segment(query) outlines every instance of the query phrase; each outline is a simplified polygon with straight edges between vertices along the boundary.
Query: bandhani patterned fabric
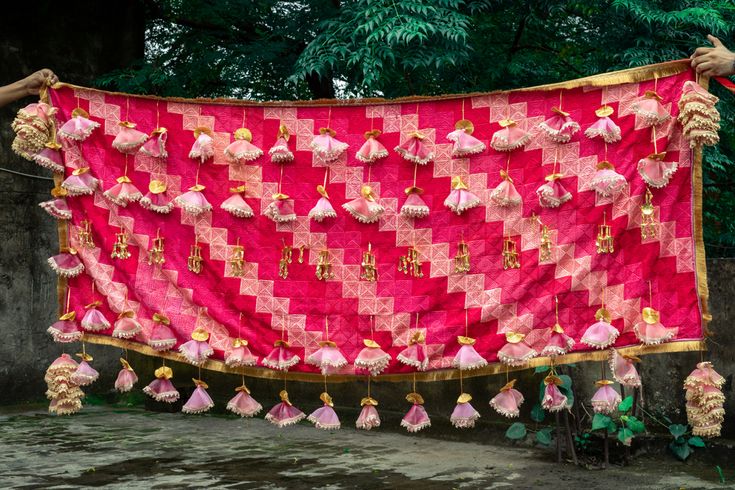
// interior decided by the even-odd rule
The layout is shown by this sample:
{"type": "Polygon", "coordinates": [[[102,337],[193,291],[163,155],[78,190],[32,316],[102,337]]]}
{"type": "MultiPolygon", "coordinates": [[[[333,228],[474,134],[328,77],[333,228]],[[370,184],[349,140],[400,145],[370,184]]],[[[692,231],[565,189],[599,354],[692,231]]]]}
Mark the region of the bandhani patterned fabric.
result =
{"type": "MultiPolygon", "coordinates": [[[[255,104],[248,101],[247,125],[254,148],[282,146],[295,157],[285,165],[273,156],[243,162],[224,151],[236,141],[233,135],[242,125],[242,101],[160,99],[59,84],[48,91],[57,126],[65,128],[79,107],[100,127],[63,141],[63,163],[68,219],[58,221],[62,250],[75,249],[84,273],[59,280],[71,289],[69,311],[84,312],[84,306],[100,299],[99,313],[110,320],[127,311],[142,327],[127,338],[113,338],[111,328],[85,334],[85,340],[182,360],[178,353],[197,328],[208,333],[212,352],[202,368],[279,379],[284,374],[263,361],[256,365],[224,364],[241,324],[252,357],[265,360],[279,338],[299,360],[289,368],[289,380],[323,381],[319,366],[304,362],[319,349],[325,315],[330,317],[329,339],[338,345],[347,362],[330,372],[330,383],[366,375],[354,362],[370,337],[388,354],[381,379],[407,380],[417,369],[398,360],[419,328],[426,356],[426,370],[415,374],[419,380],[457,379],[453,363],[461,346],[455,339],[465,334],[464,310],[477,355],[488,362],[465,374],[470,377],[503,371],[497,354],[507,341],[497,330],[509,325],[512,331],[525,332],[524,345],[541,353],[554,320],[553,297],[558,296],[559,320],[572,343],[566,354],[556,356],[555,364],[605,358],[609,354],[581,341],[604,297],[612,327],[619,333],[611,344],[622,356],[701,349],[707,296],[701,228],[701,154],[683,136],[677,117],[684,86],[695,78],[686,61],[677,61],[530,89],[463,96],[394,100],[287,102],[255,104]],[[583,129],[599,122],[595,111],[603,105],[615,109],[610,119],[620,130],[620,141],[605,148],[605,140],[574,132],[566,143],[557,141],[540,128],[559,103],[562,91],[564,112],[583,129]],[[102,195],[124,174],[142,190],[154,180],[178,206],[166,214],[155,213],[132,201],[124,208],[102,195]],[[647,186],[638,170],[638,161],[662,152],[677,168],[663,188],[652,188],[656,234],[641,235],[647,186]],[[641,346],[634,330],[644,305],[657,309],[675,334],[661,344],[641,346]],[[472,136],[487,149],[459,156],[446,136],[463,117],[474,122],[472,136]],[[559,174],[570,199],[560,207],[545,207],[535,192],[551,174],[559,174]],[[611,161],[627,184],[606,196],[594,189],[598,161],[611,161]],[[478,200],[458,214],[443,203],[457,175],[478,200]],[[337,216],[318,222],[308,217],[315,203],[314,186],[323,184],[326,169],[330,203],[337,216]],[[363,186],[368,184],[384,211],[356,219],[343,206],[361,199],[363,186]],[[495,205],[493,193],[506,164],[521,202],[512,206],[495,205]],[[357,155],[369,130],[380,131],[380,142],[389,154],[366,165],[357,155]],[[507,119],[529,138],[500,152],[490,143],[507,119]],[[420,185],[429,214],[421,217],[402,215],[407,189],[420,185]],[[640,102],[655,86],[657,107],[669,114],[654,126],[640,115],[640,102]],[[242,185],[254,217],[243,219],[221,207],[242,185]],[[157,128],[166,127],[165,153],[153,157],[137,147],[157,128]],[[339,135],[338,150],[324,157],[312,142],[326,126],[339,135]],[[168,350],[154,350],[156,312],[170,318],[168,350]],[[594,240],[603,221],[608,225],[615,252],[599,253],[594,240]],[[135,153],[124,154],[112,145],[131,135],[126,120],[136,121],[135,153]],[[273,220],[268,213],[272,202],[288,203],[288,220],[273,220]],[[538,218],[548,227],[551,251],[543,260],[538,218]],[[128,259],[110,257],[120,233],[125,233],[128,259]],[[362,259],[370,246],[376,274],[367,280],[362,259]],[[83,221],[89,221],[95,243],[83,245],[79,238],[83,221]],[[468,267],[456,268],[459,241],[466,243],[468,267]],[[206,150],[190,157],[195,136],[207,135],[206,150]],[[207,205],[190,209],[191,187],[207,205]],[[404,158],[413,149],[422,154],[418,165],[404,158]],[[420,312],[420,327],[410,320],[420,312]],[[649,304],[649,280],[653,291],[653,304],[649,304]]],[[[530,358],[523,366],[548,365],[548,358],[530,358]]]]}

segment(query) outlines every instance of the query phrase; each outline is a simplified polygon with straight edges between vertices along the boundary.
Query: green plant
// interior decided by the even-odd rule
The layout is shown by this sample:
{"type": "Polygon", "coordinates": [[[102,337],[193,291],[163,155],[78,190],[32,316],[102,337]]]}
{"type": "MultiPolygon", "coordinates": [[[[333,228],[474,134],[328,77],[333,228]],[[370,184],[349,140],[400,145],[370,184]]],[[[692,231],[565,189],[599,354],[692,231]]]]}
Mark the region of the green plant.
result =
{"type": "Polygon", "coordinates": [[[673,439],[668,446],[672,453],[681,461],[686,461],[693,452],[693,448],[702,448],[707,447],[705,443],[699,436],[687,437],[688,431],[688,426],[681,424],[672,424],[668,426],[669,431],[673,438],[673,439]]]}

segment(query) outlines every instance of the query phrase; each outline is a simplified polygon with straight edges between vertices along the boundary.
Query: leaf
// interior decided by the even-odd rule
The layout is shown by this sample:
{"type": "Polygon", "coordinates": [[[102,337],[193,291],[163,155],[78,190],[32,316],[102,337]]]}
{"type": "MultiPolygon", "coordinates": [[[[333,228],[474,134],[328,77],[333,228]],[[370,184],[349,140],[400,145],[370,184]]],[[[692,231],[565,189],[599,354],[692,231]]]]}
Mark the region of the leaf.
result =
{"type": "Polygon", "coordinates": [[[552,438],[552,428],[545,428],[536,432],[536,442],[544,446],[548,446],[551,442],[552,438]]]}
{"type": "Polygon", "coordinates": [[[625,412],[629,411],[632,407],[633,403],[633,397],[630,395],[623,400],[622,400],[618,406],[618,410],[621,412],[625,412]]]}
{"type": "Polygon", "coordinates": [[[518,440],[523,438],[527,435],[526,425],[520,422],[516,422],[511,425],[507,430],[505,434],[506,437],[512,440],[518,440]]]}
{"type": "Polygon", "coordinates": [[[679,460],[684,461],[691,455],[692,451],[690,447],[686,442],[682,444],[675,441],[672,441],[668,446],[672,452],[679,460]]]}
{"type": "Polygon", "coordinates": [[[574,404],[574,394],[572,390],[572,380],[570,376],[566,375],[559,375],[559,377],[562,381],[562,385],[559,386],[560,391],[566,396],[568,400],[567,402],[567,406],[570,407],[574,404]]]}
{"type": "Polygon", "coordinates": [[[687,431],[687,427],[686,425],[678,424],[672,424],[668,427],[670,432],[674,438],[678,438],[684,435],[687,431]]]}
{"type": "Polygon", "coordinates": [[[618,431],[617,438],[622,444],[626,446],[630,446],[633,437],[633,433],[630,429],[626,428],[622,428],[618,431]]]}
{"type": "Polygon", "coordinates": [[[608,425],[607,429],[609,434],[615,433],[618,429],[618,427],[615,422],[611,419],[608,425]]]}
{"type": "Polygon", "coordinates": [[[625,423],[628,428],[632,430],[634,434],[637,434],[645,432],[646,428],[644,423],[635,417],[631,416],[627,418],[625,423]]]}
{"type": "Polygon", "coordinates": [[[702,448],[706,447],[706,445],[704,441],[701,437],[695,436],[694,437],[690,437],[687,442],[689,446],[702,448]]]}
{"type": "Polygon", "coordinates": [[[548,366],[537,366],[534,370],[534,372],[535,374],[544,373],[548,371],[549,371],[550,367],[548,366]]]}
{"type": "Polygon", "coordinates": [[[536,402],[533,406],[531,410],[531,414],[530,415],[532,420],[539,423],[544,421],[546,414],[542,407],[540,403],[536,402]]]}
{"type": "Polygon", "coordinates": [[[608,416],[600,413],[596,413],[593,418],[592,423],[592,430],[600,430],[607,429],[612,419],[608,416]]]}

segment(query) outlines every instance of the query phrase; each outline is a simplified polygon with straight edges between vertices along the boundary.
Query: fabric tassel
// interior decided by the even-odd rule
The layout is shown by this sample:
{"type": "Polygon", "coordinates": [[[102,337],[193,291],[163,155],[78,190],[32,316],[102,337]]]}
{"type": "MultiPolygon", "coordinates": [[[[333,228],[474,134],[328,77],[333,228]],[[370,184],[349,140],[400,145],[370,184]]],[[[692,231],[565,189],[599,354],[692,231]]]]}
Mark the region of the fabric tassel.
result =
{"type": "Polygon", "coordinates": [[[490,143],[491,147],[497,151],[507,152],[512,151],[525,146],[531,141],[531,135],[517,126],[515,121],[508,119],[498,121],[502,129],[498,130],[493,135],[490,143]]]}
{"type": "Polygon", "coordinates": [[[634,327],[634,331],[637,338],[645,345],[654,345],[669,341],[676,336],[679,327],[666,327],[660,323],[660,313],[651,307],[647,307],[642,309],[642,321],[637,323],[634,327]]]}
{"type": "Polygon", "coordinates": [[[157,352],[167,351],[174,347],[177,342],[177,338],[170,327],[170,320],[164,315],[160,313],[154,313],[153,318],[153,325],[148,340],[148,345],[157,352]]]}
{"type": "Polygon", "coordinates": [[[73,374],[77,369],[78,365],[68,354],[65,353],[53,361],[46,371],[44,379],[47,384],[46,396],[50,401],[49,412],[58,415],[70,415],[79,411],[82,406],[81,398],[85,397],[83,391],[73,382],[71,378],[73,374]]]}
{"type": "Polygon", "coordinates": [[[69,196],[93,195],[99,184],[99,180],[91,175],[89,167],[83,167],[73,170],[71,175],[69,176],[62,182],[61,187],[67,191],[69,196]]]}
{"type": "Polygon", "coordinates": [[[413,132],[408,137],[405,142],[395,147],[395,151],[401,155],[407,161],[421,165],[425,165],[434,159],[434,154],[424,142],[425,136],[419,132],[413,132]]]}
{"type": "Polygon", "coordinates": [[[55,173],[63,174],[65,169],[63,157],[61,151],[61,145],[54,142],[48,142],[42,150],[33,156],[33,161],[40,166],[49,170],[55,173]]]}
{"type": "Polygon", "coordinates": [[[524,401],[523,395],[517,390],[513,388],[517,380],[513,379],[503,386],[498,394],[490,400],[490,406],[500,414],[508,418],[514,418],[519,416],[520,411],[519,409],[524,401]]]}
{"type": "Polygon", "coordinates": [[[132,182],[128,176],[121,176],[116,179],[117,184],[112,187],[103,193],[104,197],[113,203],[121,207],[126,207],[129,202],[135,202],[140,200],[144,196],[132,182]]]}
{"type": "Polygon", "coordinates": [[[192,339],[179,347],[179,351],[189,363],[197,366],[202,366],[214,352],[208,341],[210,335],[207,331],[201,328],[196,328],[191,335],[192,339]]]}
{"type": "Polygon", "coordinates": [[[103,304],[99,301],[95,301],[85,306],[86,312],[81,321],[81,327],[88,331],[97,332],[110,328],[111,324],[107,319],[97,308],[103,304]]]}
{"type": "Polygon", "coordinates": [[[428,368],[429,362],[429,358],[427,354],[424,334],[420,331],[416,331],[409,341],[409,345],[397,355],[397,359],[402,363],[415,368],[420,371],[424,371],[428,368]]]}
{"type": "Polygon", "coordinates": [[[566,334],[560,326],[557,323],[552,329],[547,339],[546,344],[542,349],[540,353],[541,357],[563,355],[573,348],[575,342],[571,337],[566,334]]]}
{"type": "Polygon", "coordinates": [[[476,350],[474,347],[476,340],[472,338],[464,336],[458,336],[457,338],[460,348],[454,358],[452,364],[453,367],[462,370],[467,370],[478,369],[486,366],[487,362],[476,350]]]}
{"type": "Polygon", "coordinates": [[[542,408],[552,413],[561,411],[565,409],[569,410],[571,406],[568,401],[568,398],[563,394],[559,388],[562,384],[562,380],[553,374],[546,377],[544,380],[545,385],[544,394],[541,404],[542,408]]]}
{"type": "Polygon", "coordinates": [[[78,255],[75,249],[71,248],[68,251],[55,255],[47,259],[47,262],[54,272],[60,276],[68,278],[75,277],[81,274],[85,268],[78,255]]]}
{"type": "Polygon", "coordinates": [[[182,408],[182,413],[193,414],[198,414],[207,412],[214,406],[214,402],[209,395],[206,390],[208,386],[204,381],[197,379],[192,379],[196,387],[194,391],[182,408]]]}
{"type": "Polygon", "coordinates": [[[407,429],[408,432],[414,433],[431,426],[431,423],[428,415],[423,405],[424,401],[420,394],[413,392],[406,395],[406,400],[413,404],[412,406],[403,418],[401,422],[401,426],[407,429]]]}
{"type": "Polygon", "coordinates": [[[400,210],[400,214],[405,217],[414,218],[423,218],[428,216],[430,211],[429,207],[421,197],[420,195],[424,190],[414,186],[406,189],[405,192],[407,196],[406,200],[400,210]]]}
{"type": "Polygon", "coordinates": [[[285,125],[280,125],[276,143],[270,148],[269,152],[272,162],[277,163],[286,163],[294,160],[294,154],[289,150],[288,142],[290,135],[288,129],[285,125]]]}
{"type": "Polygon", "coordinates": [[[361,196],[349,202],[343,204],[342,206],[349,214],[362,223],[373,223],[379,220],[385,210],[377,201],[378,198],[369,185],[363,184],[361,188],[361,196]]]}
{"type": "Polygon", "coordinates": [[[133,369],[125,359],[121,358],[120,361],[122,365],[122,368],[119,372],[114,385],[115,388],[118,392],[123,393],[131,391],[133,387],[138,381],[138,377],[133,369]]]}
{"type": "Polygon", "coordinates": [[[143,392],[159,402],[172,403],[176,402],[179,398],[180,394],[176,389],[171,381],[174,372],[168,366],[163,366],[155,370],[154,376],[157,378],[144,388],[143,387],[143,392]]]}
{"type": "Polygon", "coordinates": [[[230,192],[232,195],[221,204],[220,208],[226,211],[235,217],[244,218],[248,218],[253,217],[254,214],[252,209],[245,200],[243,196],[246,190],[245,184],[234,188],[230,188],[230,192]]]}
{"type": "Polygon", "coordinates": [[[201,214],[212,210],[212,206],[201,191],[205,189],[205,186],[198,184],[197,185],[190,187],[188,191],[178,196],[174,199],[175,203],[179,205],[183,210],[193,216],[197,216],[201,214]]]}
{"type": "Polygon", "coordinates": [[[59,220],[69,220],[72,216],[72,212],[68,205],[66,198],[68,192],[61,187],[56,187],[51,192],[53,199],[39,203],[39,206],[51,216],[59,220]]]}
{"type": "Polygon", "coordinates": [[[667,162],[663,161],[667,153],[663,152],[649,155],[638,162],[638,171],[644,181],[653,188],[662,188],[666,186],[677,169],[679,164],[675,161],[667,162]]]}
{"type": "Polygon", "coordinates": [[[570,114],[557,107],[553,107],[551,111],[555,114],[540,124],[539,127],[547,136],[551,140],[558,143],[565,143],[569,142],[574,134],[580,130],[579,124],[570,118],[570,114]]]}
{"type": "Polygon", "coordinates": [[[600,319],[599,321],[589,326],[583,335],[580,341],[589,346],[598,349],[604,349],[609,347],[614,344],[620,333],[617,329],[604,319],[600,319]]]}
{"type": "Polygon", "coordinates": [[[455,124],[455,130],[449,133],[446,137],[449,141],[453,142],[452,156],[456,158],[461,158],[476,154],[483,152],[486,148],[485,144],[472,135],[474,131],[474,125],[468,120],[462,119],[455,124]]]}
{"type": "Polygon", "coordinates": [[[233,342],[233,346],[227,353],[225,360],[225,364],[229,367],[236,367],[255,366],[257,365],[258,357],[252,354],[248,347],[248,343],[245,339],[236,338],[233,342]]]}
{"type": "Polygon", "coordinates": [[[640,362],[640,359],[634,356],[628,356],[622,355],[615,349],[611,349],[609,360],[609,365],[614,379],[623,386],[632,387],[641,387],[641,380],[634,363],[640,362]]]}
{"type": "Polygon", "coordinates": [[[369,430],[379,427],[381,422],[376,407],[378,405],[378,401],[368,396],[362,399],[361,402],[362,409],[356,422],[356,429],[369,430]]]}
{"type": "Polygon", "coordinates": [[[451,424],[456,428],[472,428],[475,426],[476,420],[480,418],[480,414],[474,409],[470,403],[472,397],[466,393],[462,393],[459,397],[456,405],[450,417],[451,424]]]}
{"type": "Polygon", "coordinates": [[[654,91],[646,91],[644,95],[638,98],[631,106],[631,110],[636,116],[642,120],[644,125],[650,127],[657,126],[671,118],[670,114],[662,105],[662,98],[654,91]]]}
{"type": "Polygon", "coordinates": [[[80,142],[86,140],[92,133],[96,129],[100,127],[100,124],[89,119],[89,114],[81,108],[75,108],[71,114],[71,118],[62,125],[59,129],[59,136],[64,139],[76,141],[80,142]]]}
{"type": "Polygon", "coordinates": [[[282,340],[277,340],[274,344],[274,349],[265,357],[260,361],[263,366],[278,370],[286,371],[291,367],[295,365],[300,361],[300,357],[290,350],[289,344],[282,340]]]}
{"type": "Polygon", "coordinates": [[[54,118],[56,113],[56,109],[43,102],[39,102],[30,104],[19,110],[11,126],[16,135],[11,145],[12,150],[20,156],[28,160],[33,160],[34,156],[43,150],[46,144],[54,139],[54,118]]]}
{"type": "Polygon", "coordinates": [[[622,400],[621,395],[611,386],[613,382],[608,380],[603,379],[596,382],[597,390],[592,397],[591,402],[594,412],[610,415],[616,412],[622,400]]]}
{"type": "Polygon", "coordinates": [[[678,103],[679,111],[678,120],[682,126],[682,131],[685,138],[689,143],[692,149],[699,147],[717,145],[719,141],[720,115],[715,105],[720,100],[694,81],[685,81],[682,91],[682,95],[678,103]]]}
{"type": "Polygon", "coordinates": [[[137,152],[148,139],[148,135],[136,129],[136,124],[128,121],[119,121],[120,130],[112,142],[112,146],[123,154],[133,154],[137,152]]]}
{"type": "Polygon", "coordinates": [[[605,197],[612,196],[617,196],[624,188],[627,182],[624,176],[616,172],[614,167],[609,161],[603,161],[597,164],[597,170],[592,178],[590,182],[590,187],[594,189],[598,195],[605,197]]]}
{"type": "Polygon", "coordinates": [[[255,160],[263,155],[263,151],[251,143],[252,139],[252,134],[247,128],[240,128],[234,132],[234,137],[235,141],[226,147],[224,151],[225,155],[230,162],[239,164],[250,162],[255,160]]]}
{"type": "Polygon", "coordinates": [[[329,201],[329,197],[323,185],[317,185],[317,191],[321,196],[317,203],[308,213],[309,218],[317,222],[320,222],[326,218],[336,218],[337,214],[329,201]]]}
{"type": "Polygon", "coordinates": [[[151,180],[149,183],[149,192],[139,200],[139,204],[145,209],[153,211],[162,214],[168,214],[174,209],[174,202],[166,195],[167,186],[164,182],[157,180],[151,180]]]}
{"type": "Polygon", "coordinates": [[[55,342],[60,343],[69,343],[81,340],[83,333],[79,330],[76,320],[75,322],[76,315],[74,311],[70,311],[61,316],[57,322],[48,327],[47,331],[52,337],[55,342]]]}
{"type": "Polygon", "coordinates": [[[142,331],[142,325],[135,319],[135,314],[131,309],[120,313],[117,320],[114,325],[112,336],[116,338],[125,339],[130,339],[134,337],[142,331]]]}
{"type": "Polygon", "coordinates": [[[726,380],[716,372],[710,362],[700,362],[692,373],[685,379],[684,386],[686,393],[686,407],[688,423],[692,426],[692,435],[703,437],[719,437],[724,419],[725,413],[724,407],[725,397],[721,390],[726,380]]]}
{"type": "Polygon", "coordinates": [[[460,176],[456,176],[452,178],[452,190],[444,202],[444,205],[458,215],[461,215],[464,211],[475,207],[482,203],[481,201],[476,195],[469,191],[469,189],[460,176]]]}
{"type": "Polygon", "coordinates": [[[598,120],[589,127],[587,129],[584,134],[589,139],[600,138],[608,144],[617,142],[622,139],[621,130],[619,126],[610,118],[614,111],[612,107],[605,105],[595,111],[595,113],[598,117],[598,120]]]}
{"type": "Polygon", "coordinates": [[[152,131],[150,137],[140,148],[139,152],[144,155],[161,160],[165,160],[168,156],[166,148],[167,136],[167,129],[163,127],[159,127],[152,131]]]}
{"type": "Polygon", "coordinates": [[[323,392],[320,396],[320,400],[324,402],[323,406],[318,408],[307,417],[307,420],[313,423],[316,428],[324,430],[333,430],[340,429],[341,425],[339,418],[333,408],[333,404],[331,396],[327,392],[323,392]]]}
{"type": "Polygon", "coordinates": [[[305,418],[305,414],[291,404],[288,398],[288,394],[286,390],[282,390],[279,395],[281,402],[276,405],[266,414],[265,419],[280,428],[295,424],[305,418]]]}
{"type": "Polygon", "coordinates": [[[91,384],[98,379],[99,373],[88,363],[93,360],[92,357],[85,353],[79,353],[78,356],[83,360],[78,364],[77,368],[71,376],[71,381],[79,386],[86,386],[91,384]]]}
{"type": "Polygon", "coordinates": [[[506,344],[499,350],[497,355],[500,362],[509,366],[520,366],[526,363],[531,359],[537,356],[538,352],[531,347],[525,340],[526,336],[524,333],[512,331],[509,327],[503,327],[497,333],[506,336],[506,344]]]}
{"type": "Polygon", "coordinates": [[[331,162],[337,160],[341,155],[345,153],[348,148],[348,144],[340,141],[335,138],[336,132],[329,128],[320,128],[319,135],[315,136],[310,144],[314,154],[326,162],[331,162]]]}
{"type": "Polygon", "coordinates": [[[501,207],[516,206],[522,202],[522,198],[515,187],[513,181],[505,170],[500,170],[501,182],[493,190],[490,195],[490,197],[494,204],[501,207]]]}
{"type": "Polygon", "coordinates": [[[562,185],[560,180],[564,176],[558,173],[545,176],[546,183],[540,186],[536,192],[541,206],[547,208],[556,208],[571,200],[572,196],[562,185]]]}
{"type": "Polygon", "coordinates": [[[294,202],[287,195],[280,193],[273,194],[273,200],[265,209],[262,213],[276,223],[285,223],[295,221],[297,217],[294,211],[294,202]]]}
{"type": "Polygon", "coordinates": [[[227,404],[226,409],[242,417],[253,417],[262,411],[262,405],[255,400],[250,394],[249,390],[244,383],[236,389],[236,394],[227,404]]]}
{"type": "Polygon", "coordinates": [[[209,159],[213,158],[215,152],[214,147],[214,141],[212,132],[209,128],[199,127],[194,130],[194,136],[195,140],[189,153],[189,158],[196,160],[203,164],[209,159]]]}
{"type": "Polygon", "coordinates": [[[364,339],[363,342],[365,346],[358,354],[354,362],[354,366],[357,368],[366,370],[373,376],[379,375],[383,371],[386,369],[390,362],[391,356],[382,350],[379,344],[373,340],[369,339],[364,339]]]}
{"type": "Polygon", "coordinates": [[[387,157],[389,155],[388,151],[383,144],[378,141],[377,138],[382,132],[378,130],[373,130],[364,132],[365,142],[355,155],[357,159],[364,163],[370,164],[387,157]]]}
{"type": "Polygon", "coordinates": [[[327,375],[332,373],[348,364],[346,359],[334,342],[326,340],[326,341],[319,341],[320,348],[306,358],[306,363],[318,367],[323,375],[327,375]]]}

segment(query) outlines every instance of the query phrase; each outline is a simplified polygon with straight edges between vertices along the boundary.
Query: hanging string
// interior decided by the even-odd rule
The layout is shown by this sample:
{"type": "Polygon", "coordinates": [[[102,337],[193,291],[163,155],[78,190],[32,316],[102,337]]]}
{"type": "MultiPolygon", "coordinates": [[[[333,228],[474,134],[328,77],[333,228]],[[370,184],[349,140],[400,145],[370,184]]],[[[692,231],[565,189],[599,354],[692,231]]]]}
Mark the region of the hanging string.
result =
{"type": "Polygon", "coordinates": [[[372,164],[368,163],[368,174],[367,183],[370,184],[371,180],[371,176],[372,164]]]}
{"type": "Polygon", "coordinates": [[[372,377],[369,373],[368,376],[368,382],[367,393],[369,399],[371,396],[371,379],[372,377]]]}
{"type": "Polygon", "coordinates": [[[329,341],[329,335],[328,320],[328,316],[325,316],[325,332],[326,338],[325,340],[329,341]]]}
{"type": "Polygon", "coordinates": [[[506,163],[506,175],[509,175],[509,164],[510,162],[511,152],[508,152],[506,163]]]}
{"type": "Polygon", "coordinates": [[[199,162],[198,165],[195,178],[195,185],[198,185],[199,183],[199,175],[201,166],[201,162],[199,162]]]}
{"type": "Polygon", "coordinates": [[[652,126],[652,134],[654,149],[654,153],[658,153],[657,144],[657,138],[656,125],[652,126]]]}
{"type": "Polygon", "coordinates": [[[328,393],[327,384],[327,377],[325,373],[324,378],[324,392],[327,393],[328,393]]]}
{"type": "Polygon", "coordinates": [[[509,366],[507,363],[506,365],[505,373],[506,377],[506,384],[510,383],[509,382],[509,366]]]}
{"type": "Polygon", "coordinates": [[[558,325],[559,320],[558,313],[558,296],[555,295],[555,320],[558,325]]]}
{"type": "Polygon", "coordinates": [[[464,121],[465,117],[465,99],[462,99],[462,104],[461,108],[462,114],[462,118],[464,121]]]}
{"type": "Polygon", "coordinates": [[[281,340],[284,341],[285,337],[285,318],[286,317],[282,316],[282,323],[281,336],[281,340]]]}
{"type": "Polygon", "coordinates": [[[241,328],[242,316],[242,312],[239,313],[238,328],[238,339],[242,338],[241,337],[241,328]]]}
{"type": "Polygon", "coordinates": [[[414,370],[413,375],[413,392],[416,393],[416,373],[414,370]]]}
{"type": "Polygon", "coordinates": [[[280,173],[278,185],[278,191],[279,195],[281,193],[283,176],[283,164],[280,164],[280,173]]]}
{"type": "Polygon", "coordinates": [[[554,153],[554,158],[553,165],[552,174],[556,174],[557,163],[558,155],[558,146],[555,146],[554,153]]]}
{"type": "Polygon", "coordinates": [[[469,310],[465,309],[465,337],[468,337],[468,311],[469,310]]]}
{"type": "Polygon", "coordinates": [[[371,340],[374,340],[374,317],[372,314],[369,318],[371,340]]]}
{"type": "Polygon", "coordinates": [[[562,111],[562,100],[563,90],[560,90],[559,95],[559,110],[562,111]]]}
{"type": "Polygon", "coordinates": [[[129,97],[126,97],[126,113],[125,120],[127,121],[129,118],[129,97]]]}
{"type": "Polygon", "coordinates": [[[65,313],[67,313],[69,312],[70,304],[70,298],[71,286],[69,285],[68,278],[67,281],[67,291],[66,306],[65,313]]]}
{"type": "Polygon", "coordinates": [[[243,387],[247,386],[245,384],[245,378],[244,374],[241,374],[242,385],[243,387]]]}
{"type": "Polygon", "coordinates": [[[283,379],[284,383],[284,391],[287,391],[287,371],[284,371],[284,375],[283,379]]]}
{"type": "Polygon", "coordinates": [[[202,381],[201,380],[201,365],[199,365],[198,368],[198,380],[202,381]]]}
{"type": "Polygon", "coordinates": [[[605,380],[606,379],[605,362],[606,361],[602,361],[600,362],[601,376],[601,380],[605,380]]]}
{"type": "Polygon", "coordinates": [[[604,143],[604,160],[607,161],[608,159],[608,144],[606,140],[604,143]]]}
{"type": "Polygon", "coordinates": [[[158,128],[160,127],[160,123],[159,116],[160,116],[159,111],[159,102],[157,99],[156,104],[156,128],[158,128]]]}
{"type": "Polygon", "coordinates": [[[328,114],[327,128],[330,128],[331,120],[332,107],[330,106],[329,105],[328,114]]]}
{"type": "Polygon", "coordinates": [[[243,109],[242,126],[240,127],[245,128],[246,126],[246,117],[247,109],[245,106],[243,109]]]}
{"type": "Polygon", "coordinates": [[[418,164],[416,163],[414,163],[413,182],[413,187],[416,187],[417,181],[417,172],[418,164]]]}
{"type": "Polygon", "coordinates": [[[326,191],[326,189],[328,180],[329,170],[329,166],[328,166],[326,167],[325,168],[324,181],[323,186],[326,191]]]}
{"type": "Polygon", "coordinates": [[[125,157],[124,172],[124,176],[127,176],[128,168],[128,155],[126,152],[125,157]]]}
{"type": "Polygon", "coordinates": [[[648,281],[649,289],[649,305],[652,309],[653,306],[652,299],[652,284],[650,280],[648,281]]]}

